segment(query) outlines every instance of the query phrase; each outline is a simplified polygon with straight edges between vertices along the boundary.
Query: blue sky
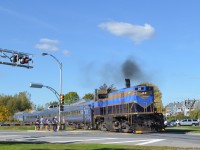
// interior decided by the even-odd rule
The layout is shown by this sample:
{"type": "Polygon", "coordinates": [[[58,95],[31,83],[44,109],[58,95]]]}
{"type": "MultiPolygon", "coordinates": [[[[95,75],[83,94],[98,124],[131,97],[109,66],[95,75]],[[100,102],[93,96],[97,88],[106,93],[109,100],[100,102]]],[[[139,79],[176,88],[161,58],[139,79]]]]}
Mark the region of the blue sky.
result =
{"type": "Polygon", "coordinates": [[[13,95],[23,91],[28,91],[31,95],[31,101],[38,106],[57,99],[52,92],[47,89],[34,89],[29,87],[30,82],[41,83],[52,87],[59,92],[60,91],[59,80],[59,64],[49,56],[40,56],[44,52],[54,55],[63,65],[63,93],[65,94],[71,91],[76,91],[81,98],[86,93],[90,93],[104,83],[109,85],[114,84],[118,89],[125,87],[124,80],[125,76],[121,70],[122,66],[128,60],[135,64],[138,72],[134,72],[131,82],[132,86],[144,82],[149,82],[158,86],[162,92],[164,105],[170,102],[177,101],[181,101],[185,99],[200,99],[199,87],[200,83],[200,71],[199,67],[200,61],[200,41],[200,21],[198,16],[200,12],[199,6],[200,2],[196,0],[191,1],[187,0],[165,1],[154,0],[150,1],[146,0],[103,0],[99,1],[95,0],[62,0],[58,1],[52,0],[31,0],[14,0],[6,1],[2,0],[0,3],[0,17],[1,21],[0,30],[0,48],[30,53],[34,55],[34,68],[30,69],[0,65],[0,94],[13,95]]]}

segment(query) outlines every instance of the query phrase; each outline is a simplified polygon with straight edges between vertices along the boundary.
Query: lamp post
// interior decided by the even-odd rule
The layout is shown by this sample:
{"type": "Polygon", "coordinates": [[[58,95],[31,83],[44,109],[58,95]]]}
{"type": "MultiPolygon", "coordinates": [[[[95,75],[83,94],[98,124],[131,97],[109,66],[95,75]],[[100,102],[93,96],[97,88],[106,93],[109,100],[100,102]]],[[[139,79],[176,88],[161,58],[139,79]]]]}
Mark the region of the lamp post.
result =
{"type": "MultiPolygon", "coordinates": [[[[48,55],[52,57],[56,60],[59,65],[60,69],[60,96],[62,93],[62,63],[54,56],[50,54],[46,53],[42,53],[42,56],[44,56],[48,55]]],[[[61,118],[60,109],[61,103],[59,100],[59,126],[61,122],[61,118]]]]}
{"type": "Polygon", "coordinates": [[[59,102],[59,95],[57,91],[51,87],[50,86],[46,86],[40,83],[30,83],[30,87],[33,88],[41,88],[45,87],[49,89],[54,93],[58,100],[59,102]]]}

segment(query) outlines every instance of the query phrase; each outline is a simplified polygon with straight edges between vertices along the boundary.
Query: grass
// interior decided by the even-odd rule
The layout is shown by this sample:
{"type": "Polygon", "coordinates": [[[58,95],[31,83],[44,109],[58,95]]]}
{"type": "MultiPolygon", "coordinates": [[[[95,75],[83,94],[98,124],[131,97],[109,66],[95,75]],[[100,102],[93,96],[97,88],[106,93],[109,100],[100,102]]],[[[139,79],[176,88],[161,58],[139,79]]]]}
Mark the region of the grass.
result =
{"type": "MultiPolygon", "coordinates": [[[[181,150],[181,148],[169,147],[164,147],[146,146],[131,146],[111,144],[108,145],[104,144],[42,144],[44,143],[38,144],[31,144],[19,143],[5,142],[0,142],[0,149],[3,150],[57,150],[55,149],[62,150],[181,150]]],[[[184,148],[184,150],[189,150],[189,148],[184,148]]]]}
{"type": "Polygon", "coordinates": [[[33,126],[0,126],[0,130],[35,130],[35,127],[33,126]]]}
{"type": "Polygon", "coordinates": [[[194,133],[200,133],[200,126],[180,126],[178,127],[168,127],[166,128],[166,132],[170,132],[183,133],[189,133],[187,132],[194,133]]]}

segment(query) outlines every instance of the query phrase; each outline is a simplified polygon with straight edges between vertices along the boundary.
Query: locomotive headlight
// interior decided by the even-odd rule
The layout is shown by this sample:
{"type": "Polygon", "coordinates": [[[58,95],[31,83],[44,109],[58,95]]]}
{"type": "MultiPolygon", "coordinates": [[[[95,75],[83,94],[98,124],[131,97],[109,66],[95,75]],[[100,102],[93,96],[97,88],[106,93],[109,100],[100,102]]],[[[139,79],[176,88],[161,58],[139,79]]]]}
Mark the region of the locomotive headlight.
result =
{"type": "Polygon", "coordinates": [[[143,95],[146,95],[148,93],[146,92],[142,92],[143,95]]]}

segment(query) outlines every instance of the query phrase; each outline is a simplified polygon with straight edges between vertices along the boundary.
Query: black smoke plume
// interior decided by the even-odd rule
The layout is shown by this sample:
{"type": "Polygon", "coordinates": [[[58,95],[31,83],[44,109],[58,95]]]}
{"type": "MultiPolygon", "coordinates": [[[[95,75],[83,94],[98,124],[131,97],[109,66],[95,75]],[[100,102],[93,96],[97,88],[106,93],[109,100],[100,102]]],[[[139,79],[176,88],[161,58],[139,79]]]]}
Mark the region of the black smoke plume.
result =
{"type": "Polygon", "coordinates": [[[137,63],[132,60],[128,59],[122,64],[121,71],[122,69],[122,73],[124,77],[124,78],[137,79],[135,80],[139,79],[140,80],[143,76],[143,74],[140,68],[137,64],[137,63]]]}
{"type": "Polygon", "coordinates": [[[124,79],[131,79],[131,81],[132,83],[144,81],[145,77],[146,77],[143,72],[140,65],[139,65],[131,58],[129,58],[122,62],[121,63],[112,61],[113,62],[108,62],[104,64],[99,64],[95,62],[90,63],[85,66],[82,70],[82,77],[83,79],[81,83],[85,84],[82,86],[91,87],[91,86],[97,88],[105,83],[108,85],[114,84],[115,86],[118,85],[124,85],[124,79]]]}

